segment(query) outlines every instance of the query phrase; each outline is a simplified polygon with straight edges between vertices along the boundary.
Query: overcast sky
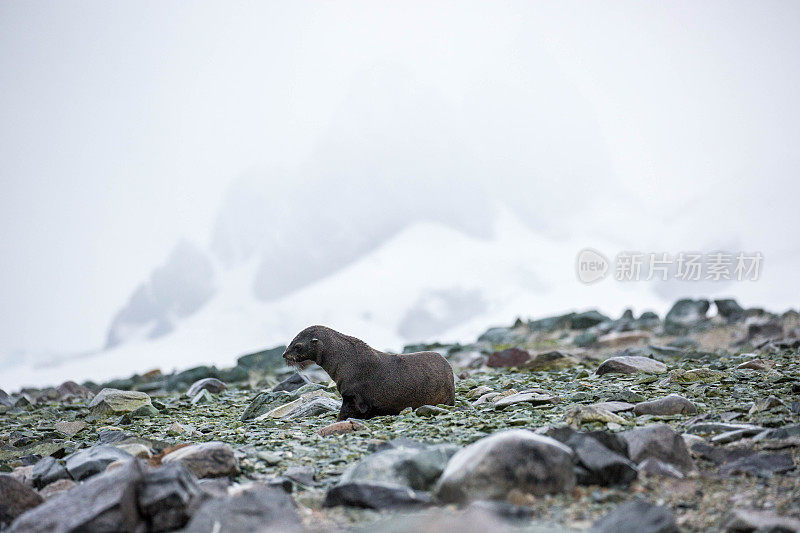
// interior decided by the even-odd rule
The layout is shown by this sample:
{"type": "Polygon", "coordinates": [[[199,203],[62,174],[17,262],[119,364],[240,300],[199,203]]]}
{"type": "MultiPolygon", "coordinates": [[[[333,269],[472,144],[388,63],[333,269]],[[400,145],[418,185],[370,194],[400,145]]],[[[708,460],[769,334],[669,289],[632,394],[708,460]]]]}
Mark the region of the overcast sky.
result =
{"type": "Polygon", "coordinates": [[[677,250],[718,244],[763,250],[800,270],[798,197],[800,162],[800,4],[793,2],[481,2],[117,2],[4,0],[0,8],[0,349],[75,351],[101,345],[111,316],[182,236],[206,246],[224,190],[241,175],[277,168],[300,169],[345,145],[350,155],[369,150],[377,166],[397,140],[430,131],[408,119],[406,100],[421,100],[440,121],[431,138],[458,139],[453,153],[419,164],[456,173],[451,160],[467,149],[481,161],[479,181],[508,188],[510,201],[530,202],[530,210],[575,233],[585,226],[637,246],[677,250]],[[360,94],[372,98],[396,80],[398,86],[381,102],[364,102],[364,110],[381,109],[379,124],[359,130],[360,94]],[[587,216],[568,216],[568,201],[578,197],[587,216]],[[538,177],[534,188],[518,181],[532,172],[538,177]],[[379,79],[379,91],[362,86],[379,79]]]}

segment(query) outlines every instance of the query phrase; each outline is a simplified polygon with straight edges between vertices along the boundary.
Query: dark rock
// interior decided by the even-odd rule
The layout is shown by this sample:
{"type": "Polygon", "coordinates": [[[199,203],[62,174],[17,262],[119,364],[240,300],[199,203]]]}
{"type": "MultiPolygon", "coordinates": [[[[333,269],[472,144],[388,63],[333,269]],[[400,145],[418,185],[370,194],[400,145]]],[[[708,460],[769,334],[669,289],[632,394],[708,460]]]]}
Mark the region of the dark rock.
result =
{"type": "Polygon", "coordinates": [[[223,382],[230,383],[235,383],[240,382],[247,381],[249,377],[249,370],[243,367],[237,366],[227,369],[221,369],[219,372],[219,377],[223,382]]]}
{"type": "Polygon", "coordinates": [[[248,488],[229,496],[211,499],[202,504],[192,517],[184,531],[188,533],[231,533],[265,531],[298,531],[302,529],[300,518],[294,506],[291,496],[281,489],[260,484],[254,484],[248,488]]]}
{"type": "Polygon", "coordinates": [[[203,390],[205,390],[213,394],[217,394],[227,389],[227,385],[218,379],[216,378],[205,378],[195,382],[191,385],[186,393],[188,397],[193,397],[203,390]]]}
{"type": "Polygon", "coordinates": [[[626,486],[637,478],[637,466],[625,457],[607,448],[597,440],[585,434],[575,433],[566,443],[573,451],[578,462],[586,471],[586,475],[582,475],[579,479],[579,483],[585,485],[621,485],[626,486]]]}
{"type": "Polygon", "coordinates": [[[32,489],[12,476],[7,474],[0,474],[0,529],[11,523],[15,519],[27,511],[41,504],[43,500],[41,496],[32,489]]]}
{"type": "Polygon", "coordinates": [[[779,474],[793,470],[795,466],[791,455],[783,453],[754,453],[754,454],[740,458],[725,464],[720,467],[720,473],[724,475],[747,474],[763,477],[769,477],[775,474],[779,474]]]}
{"type": "Polygon", "coordinates": [[[529,323],[530,331],[549,332],[568,327],[569,321],[576,313],[570,313],[563,315],[534,320],[529,323]]]}
{"type": "Polygon", "coordinates": [[[1,389],[0,390],[0,405],[7,407],[11,407],[13,406],[13,402],[11,398],[6,392],[1,389]]]}
{"type": "Polygon", "coordinates": [[[711,435],[736,431],[746,431],[754,436],[765,429],[760,426],[749,424],[736,424],[716,422],[708,422],[700,421],[689,425],[685,430],[689,433],[711,435]]]}
{"type": "Polygon", "coordinates": [[[443,502],[460,502],[477,499],[505,499],[512,490],[538,495],[558,493],[571,490],[575,486],[574,459],[571,449],[555,440],[526,430],[506,430],[481,439],[457,452],[450,460],[435,488],[436,497],[443,502]]]}
{"type": "Polygon", "coordinates": [[[756,438],[753,440],[776,439],[786,439],[792,437],[800,437],[800,425],[796,424],[777,428],[769,429],[757,434],[756,438]]]}
{"type": "Polygon", "coordinates": [[[666,334],[675,335],[685,334],[706,321],[706,314],[710,306],[709,300],[701,299],[697,300],[685,299],[681,299],[675,303],[665,317],[664,326],[664,330],[666,334]]]}
{"type": "Polygon", "coordinates": [[[239,464],[232,447],[228,443],[218,442],[208,442],[180,448],[162,457],[162,464],[168,464],[172,462],[181,462],[198,478],[236,475],[239,471],[239,464]]]}
{"type": "Polygon", "coordinates": [[[572,341],[575,346],[582,347],[587,347],[592,345],[597,342],[598,338],[596,334],[589,332],[584,332],[575,336],[572,341]]]}
{"type": "Polygon", "coordinates": [[[242,415],[241,420],[246,421],[254,419],[268,412],[273,408],[277,406],[278,402],[285,402],[288,397],[288,392],[282,392],[265,391],[258,394],[250,403],[242,415]]]}
{"type": "Polygon", "coordinates": [[[729,323],[737,322],[743,320],[746,316],[745,310],[733,299],[715,299],[714,302],[717,308],[717,313],[729,323]]]}
{"type": "Polygon", "coordinates": [[[655,424],[625,431],[621,433],[621,437],[626,441],[628,448],[628,457],[637,464],[651,457],[673,465],[684,473],[694,469],[694,463],[681,435],[666,424],[655,424]]]}
{"type": "Polygon", "coordinates": [[[751,342],[756,340],[777,339],[781,338],[784,334],[783,325],[778,321],[771,320],[764,322],[749,324],[746,338],[743,340],[746,342],[751,342]]]}
{"type": "Polygon", "coordinates": [[[249,354],[242,356],[237,359],[237,365],[244,368],[265,371],[276,370],[281,368],[286,364],[282,356],[287,346],[282,345],[269,349],[249,354]]]}
{"type": "Polygon", "coordinates": [[[59,497],[49,499],[37,507],[18,517],[9,530],[12,533],[79,532],[105,531],[134,532],[144,527],[137,509],[136,494],[136,486],[142,481],[142,468],[136,460],[130,460],[120,467],[94,477],[65,492],[59,497]]]}
{"type": "Polygon", "coordinates": [[[693,454],[699,458],[712,462],[717,465],[721,465],[754,455],[756,452],[750,448],[739,448],[709,445],[701,442],[691,444],[691,450],[693,454]]]}
{"type": "Polygon", "coordinates": [[[622,504],[594,523],[589,531],[593,533],[680,533],[674,514],[670,509],[643,501],[631,501],[622,504]]]}
{"type": "Polygon", "coordinates": [[[47,456],[38,461],[33,468],[31,476],[34,488],[40,489],[60,479],[69,479],[70,475],[64,467],[56,459],[51,456],[47,456]]]}
{"type": "Polygon", "coordinates": [[[687,415],[697,413],[697,408],[691,401],[684,397],[677,394],[672,394],[650,401],[637,404],[634,408],[635,414],[640,415],[646,414],[663,416],[681,414],[687,415]]]}
{"type": "Polygon", "coordinates": [[[516,344],[523,341],[526,336],[514,328],[498,327],[491,328],[479,336],[477,340],[480,342],[486,342],[495,345],[501,345],[516,344]]]}
{"type": "Polygon", "coordinates": [[[93,447],[75,452],[66,458],[66,469],[74,481],[79,481],[95,475],[104,472],[108,465],[116,461],[127,461],[133,458],[130,454],[116,447],[102,444],[93,447]]]}
{"type": "Polygon", "coordinates": [[[595,310],[592,310],[587,312],[574,314],[568,320],[568,325],[570,329],[577,330],[584,330],[604,322],[612,320],[608,317],[595,310]]]}
{"type": "MultiPolygon", "coordinates": [[[[232,483],[228,478],[207,478],[198,480],[197,479],[197,484],[200,490],[207,496],[218,498],[223,498],[228,496],[228,490],[232,483]]],[[[291,485],[290,480],[289,483],[291,485]]]]}
{"type": "Polygon", "coordinates": [[[307,384],[311,383],[303,374],[296,372],[273,387],[272,391],[277,392],[281,391],[292,392],[307,384]]]}
{"type": "Polygon", "coordinates": [[[642,372],[647,373],[661,373],[666,372],[667,368],[665,364],[650,358],[638,356],[620,356],[607,359],[599,365],[596,371],[596,375],[602,375],[610,373],[617,373],[630,374],[642,372]]]}
{"type": "Polygon", "coordinates": [[[192,383],[205,378],[219,378],[219,370],[215,367],[202,365],[174,374],[167,379],[166,385],[169,390],[178,390],[188,388],[192,383]]]}
{"type": "Polygon", "coordinates": [[[357,463],[346,470],[342,475],[339,483],[348,483],[352,482],[385,484],[407,486],[415,490],[426,491],[430,490],[442,474],[449,460],[460,449],[457,445],[443,444],[427,446],[414,442],[411,447],[401,445],[385,449],[366,456],[357,463]]]}
{"type": "Polygon", "coordinates": [[[94,393],[87,388],[72,381],[66,381],[57,387],[56,391],[61,399],[68,399],[72,398],[85,399],[93,398],[94,393]]]}
{"type": "Polygon", "coordinates": [[[496,351],[490,355],[487,361],[486,365],[493,368],[512,367],[520,367],[531,359],[531,354],[524,350],[517,348],[510,348],[500,351],[496,351]]]}
{"type": "Polygon", "coordinates": [[[430,495],[425,492],[415,491],[411,488],[398,485],[358,482],[349,482],[343,484],[339,484],[329,489],[323,503],[323,507],[345,506],[372,509],[390,509],[414,507],[425,507],[431,505],[430,495]]]}
{"type": "Polygon", "coordinates": [[[170,531],[183,527],[188,521],[190,517],[193,503],[201,496],[202,492],[194,476],[180,463],[172,463],[146,472],[142,481],[137,488],[138,509],[149,524],[148,531],[170,531]]]}
{"type": "Polygon", "coordinates": [[[523,365],[525,369],[537,371],[558,370],[575,366],[579,363],[574,357],[559,351],[547,351],[549,352],[537,353],[528,362],[523,365]]]}

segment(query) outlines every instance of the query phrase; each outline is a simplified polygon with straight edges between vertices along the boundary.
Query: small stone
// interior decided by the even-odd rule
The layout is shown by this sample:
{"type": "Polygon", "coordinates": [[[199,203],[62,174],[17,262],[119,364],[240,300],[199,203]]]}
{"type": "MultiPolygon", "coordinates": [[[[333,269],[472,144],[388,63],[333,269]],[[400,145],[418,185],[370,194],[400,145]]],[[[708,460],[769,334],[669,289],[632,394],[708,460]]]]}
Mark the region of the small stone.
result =
{"type": "Polygon", "coordinates": [[[610,373],[617,373],[630,374],[642,372],[654,374],[667,372],[667,368],[665,364],[650,358],[639,356],[619,356],[607,359],[598,367],[595,373],[598,375],[602,375],[610,373]]]}
{"type": "Polygon", "coordinates": [[[557,370],[574,367],[579,363],[573,356],[557,351],[548,351],[541,353],[537,353],[527,362],[522,365],[526,369],[534,371],[542,371],[557,370]]]}
{"type": "Polygon", "coordinates": [[[499,399],[499,398],[503,397],[501,393],[497,392],[490,392],[492,393],[487,393],[478,398],[478,399],[471,404],[476,407],[483,405],[495,399],[499,399]]]}
{"type": "Polygon", "coordinates": [[[650,457],[641,462],[638,466],[639,471],[651,475],[681,479],[685,477],[682,472],[672,465],[659,460],[653,457],[650,457]]]}
{"type": "Polygon", "coordinates": [[[150,530],[170,531],[182,528],[188,521],[193,511],[193,505],[197,503],[202,493],[195,477],[180,463],[174,463],[145,471],[143,479],[136,489],[137,503],[137,509],[146,519],[151,526],[150,530]]]}
{"type": "Polygon", "coordinates": [[[284,474],[285,477],[303,486],[313,486],[315,483],[315,471],[313,467],[307,466],[292,466],[287,468],[284,474]]]}
{"type": "Polygon", "coordinates": [[[634,409],[634,404],[626,402],[618,401],[608,401],[606,402],[599,402],[591,405],[591,407],[608,411],[614,413],[630,411],[634,409]]]}
{"type": "Polygon", "coordinates": [[[465,395],[467,399],[473,400],[478,398],[484,395],[492,392],[493,388],[483,385],[472,389],[465,395]]]}
{"type": "Polygon", "coordinates": [[[576,427],[589,422],[615,423],[621,425],[627,425],[628,421],[621,417],[607,410],[590,405],[585,405],[575,404],[568,408],[563,418],[564,422],[568,424],[576,427]]]}
{"type": "Polygon", "coordinates": [[[672,465],[685,473],[694,469],[694,463],[680,434],[666,424],[655,424],[625,431],[621,435],[628,445],[628,457],[633,461],[638,464],[650,457],[655,458],[672,465]]]}
{"type": "Polygon", "coordinates": [[[449,412],[448,410],[437,406],[426,405],[422,405],[414,411],[417,416],[425,417],[438,416],[436,415],[446,414],[449,412]]]}
{"type": "Polygon", "coordinates": [[[671,372],[669,377],[671,382],[677,384],[698,383],[714,383],[718,382],[724,378],[726,375],[722,372],[706,368],[698,368],[689,370],[676,369],[671,372]]]}
{"type": "Polygon", "coordinates": [[[95,394],[89,389],[78,384],[73,381],[66,381],[57,387],[56,390],[59,396],[62,400],[74,398],[81,399],[91,399],[95,394]]]}
{"type": "Polygon", "coordinates": [[[783,453],[754,453],[725,464],[720,467],[720,473],[724,475],[747,474],[763,477],[769,477],[775,474],[787,472],[793,470],[795,466],[791,455],[783,453]]]}
{"type": "Polygon", "coordinates": [[[785,408],[785,403],[776,397],[772,395],[768,396],[770,397],[760,399],[756,401],[747,414],[752,415],[778,407],[784,406],[785,408]]]}
{"type": "Polygon", "coordinates": [[[209,378],[205,378],[194,382],[189,388],[186,394],[187,397],[194,398],[200,391],[205,390],[213,394],[217,394],[227,389],[227,385],[218,379],[211,377],[209,378]]]}
{"type": "Polygon", "coordinates": [[[207,442],[183,447],[169,453],[162,458],[162,464],[168,464],[177,460],[182,463],[198,478],[236,475],[239,471],[239,464],[230,445],[222,442],[207,442]]]}
{"type": "Polygon", "coordinates": [[[311,383],[302,373],[295,373],[273,387],[272,391],[275,392],[283,391],[288,392],[292,392],[302,387],[303,386],[311,383]]]}
{"type": "Polygon", "coordinates": [[[105,415],[115,413],[124,413],[134,411],[143,406],[152,405],[150,398],[146,393],[135,391],[124,391],[116,389],[107,388],[100,391],[88,405],[93,415],[105,415]]]}
{"type": "Polygon", "coordinates": [[[116,447],[108,445],[97,445],[90,448],[78,451],[72,454],[66,458],[66,469],[74,480],[79,481],[95,475],[104,472],[109,464],[120,460],[127,461],[133,458],[130,454],[116,447]]]}
{"type": "Polygon", "coordinates": [[[697,413],[697,408],[689,399],[677,394],[671,394],[664,397],[650,401],[637,404],[634,408],[635,414],[640,415],[646,414],[664,416],[681,414],[686,415],[697,413]]]}
{"type": "Polygon", "coordinates": [[[60,421],[55,423],[54,426],[55,430],[61,433],[70,438],[77,434],[81,431],[86,428],[87,425],[86,422],[79,420],[73,421],[60,421]]]}
{"type": "Polygon", "coordinates": [[[667,335],[681,335],[687,333],[701,324],[706,320],[706,314],[710,306],[709,301],[702,299],[698,300],[682,299],[675,303],[666,316],[664,322],[664,330],[667,335]]]}
{"type": "Polygon", "coordinates": [[[197,432],[193,427],[176,422],[174,422],[166,429],[166,433],[171,436],[192,435],[198,434],[197,432]]]}
{"type": "Polygon", "coordinates": [[[774,362],[772,361],[761,359],[753,359],[742,363],[737,366],[737,369],[748,369],[757,371],[764,372],[768,371],[774,367],[774,362]]]}
{"type": "Polygon", "coordinates": [[[589,531],[593,533],[680,533],[674,514],[670,509],[643,501],[630,501],[622,504],[594,523],[589,531]]]}
{"type": "Polygon", "coordinates": [[[513,490],[538,496],[571,491],[575,484],[575,474],[573,468],[573,453],[571,449],[555,440],[526,430],[515,429],[500,432],[479,440],[456,453],[450,460],[435,488],[436,497],[443,502],[461,502],[478,499],[507,499],[513,490]]]}
{"type": "Polygon", "coordinates": [[[494,407],[500,409],[518,403],[527,403],[533,405],[541,405],[554,404],[558,402],[558,397],[541,390],[537,390],[533,391],[525,391],[503,397],[494,402],[494,407]]]}
{"type": "Polygon", "coordinates": [[[6,474],[0,474],[0,529],[12,522],[20,515],[42,503],[43,499],[39,494],[32,489],[10,475],[6,474]]]}
{"type": "Polygon", "coordinates": [[[495,368],[520,367],[522,366],[531,359],[531,354],[525,350],[517,348],[509,348],[504,350],[495,352],[490,355],[486,364],[488,367],[495,368]]]}
{"type": "Polygon", "coordinates": [[[318,430],[317,433],[321,436],[339,435],[362,430],[366,427],[363,423],[350,419],[349,420],[339,421],[324,427],[318,430]]]}
{"type": "Polygon", "coordinates": [[[192,399],[190,404],[195,405],[209,404],[214,402],[214,398],[212,394],[206,389],[201,389],[192,399]]]}

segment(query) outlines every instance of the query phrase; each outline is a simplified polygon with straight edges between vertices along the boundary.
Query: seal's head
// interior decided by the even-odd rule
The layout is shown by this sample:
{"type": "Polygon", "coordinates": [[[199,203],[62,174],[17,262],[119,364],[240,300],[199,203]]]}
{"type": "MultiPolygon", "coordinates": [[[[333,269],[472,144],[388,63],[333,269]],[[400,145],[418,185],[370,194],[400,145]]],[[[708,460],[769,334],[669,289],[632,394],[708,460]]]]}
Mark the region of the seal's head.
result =
{"type": "Polygon", "coordinates": [[[311,326],[300,332],[291,342],[283,354],[284,359],[291,365],[298,365],[314,363],[319,363],[319,358],[321,351],[321,344],[320,337],[317,326],[311,326]]]}

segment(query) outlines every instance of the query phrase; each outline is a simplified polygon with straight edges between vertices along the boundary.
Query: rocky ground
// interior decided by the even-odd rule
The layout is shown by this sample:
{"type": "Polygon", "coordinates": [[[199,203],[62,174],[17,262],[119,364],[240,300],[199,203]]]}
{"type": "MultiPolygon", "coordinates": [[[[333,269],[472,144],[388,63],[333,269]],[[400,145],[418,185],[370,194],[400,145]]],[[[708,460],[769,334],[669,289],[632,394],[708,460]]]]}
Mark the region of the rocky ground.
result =
{"type": "Polygon", "coordinates": [[[199,367],[167,376],[156,370],[105,384],[67,382],[58,387],[0,395],[0,528],[16,531],[285,531],[289,530],[452,531],[516,530],[537,531],[800,531],[800,342],[800,315],[742,308],[733,301],[682,300],[662,319],[652,313],[611,319],[596,311],[523,322],[486,331],[473,345],[412,345],[405,350],[434,349],[446,355],[456,371],[456,406],[426,406],[391,417],[335,422],[341,399],[323,371],[311,366],[300,375],[282,366],[282,347],[242,357],[235,368],[199,367]]]}

